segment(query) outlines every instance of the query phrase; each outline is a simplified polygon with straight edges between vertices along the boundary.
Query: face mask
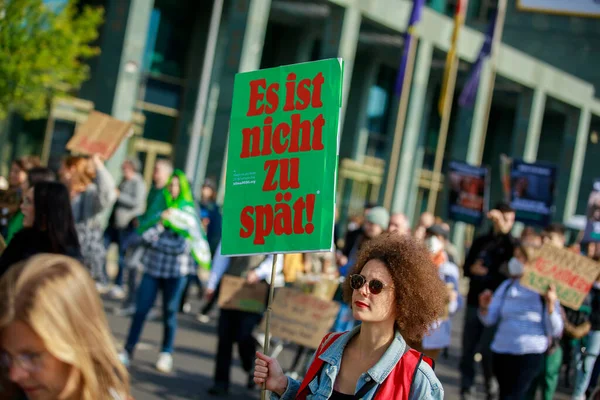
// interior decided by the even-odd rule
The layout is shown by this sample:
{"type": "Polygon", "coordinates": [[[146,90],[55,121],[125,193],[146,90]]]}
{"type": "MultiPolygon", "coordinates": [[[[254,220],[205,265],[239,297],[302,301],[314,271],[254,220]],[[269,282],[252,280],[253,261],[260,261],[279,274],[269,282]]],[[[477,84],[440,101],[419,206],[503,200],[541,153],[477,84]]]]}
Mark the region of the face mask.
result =
{"type": "Polygon", "coordinates": [[[426,246],[432,254],[437,254],[444,249],[444,245],[442,241],[437,237],[435,236],[431,236],[425,240],[425,244],[426,246]]]}
{"type": "Polygon", "coordinates": [[[357,226],[359,225],[353,222],[350,222],[347,227],[348,231],[352,231],[357,230],[359,226],[357,226]]]}
{"type": "Polygon", "coordinates": [[[512,276],[520,276],[522,275],[524,271],[524,267],[523,263],[514,257],[509,260],[508,265],[509,275],[512,276]]]}

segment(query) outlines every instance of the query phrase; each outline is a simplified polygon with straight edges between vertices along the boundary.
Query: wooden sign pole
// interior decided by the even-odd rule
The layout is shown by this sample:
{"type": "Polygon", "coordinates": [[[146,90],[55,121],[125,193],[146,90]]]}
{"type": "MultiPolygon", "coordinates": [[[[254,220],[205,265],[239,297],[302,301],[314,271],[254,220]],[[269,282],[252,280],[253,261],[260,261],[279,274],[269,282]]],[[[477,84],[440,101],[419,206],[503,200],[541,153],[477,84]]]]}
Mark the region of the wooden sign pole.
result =
{"type": "MultiPolygon", "coordinates": [[[[272,310],[272,306],[274,295],[275,282],[276,272],[276,266],[278,254],[274,254],[273,259],[272,265],[271,278],[269,288],[269,293],[267,306],[265,318],[266,318],[265,325],[264,352],[265,355],[268,355],[269,351],[270,339],[270,322],[272,310]]],[[[261,391],[261,400],[267,400],[266,378],[261,391]]]]}

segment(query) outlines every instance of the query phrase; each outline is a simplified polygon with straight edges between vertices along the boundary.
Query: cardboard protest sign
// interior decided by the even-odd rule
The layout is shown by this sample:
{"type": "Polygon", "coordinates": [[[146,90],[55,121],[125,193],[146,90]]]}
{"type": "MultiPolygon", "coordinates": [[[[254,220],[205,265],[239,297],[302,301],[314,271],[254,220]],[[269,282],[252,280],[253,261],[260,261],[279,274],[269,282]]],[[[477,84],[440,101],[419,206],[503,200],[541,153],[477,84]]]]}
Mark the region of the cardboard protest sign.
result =
{"type": "Polygon", "coordinates": [[[118,120],[106,114],[95,111],[92,111],[85,123],[78,127],[75,133],[67,144],[67,149],[73,152],[89,155],[94,154],[99,154],[106,160],[110,158],[125,138],[133,133],[133,124],[118,120]]]}
{"type": "Polygon", "coordinates": [[[600,274],[600,264],[588,258],[565,249],[557,248],[546,244],[537,252],[533,261],[527,265],[524,275],[521,280],[521,284],[541,294],[545,294],[550,284],[555,284],[558,297],[562,305],[576,310],[580,307],[595,281],[600,274]]]}
{"type": "Polygon", "coordinates": [[[521,160],[513,160],[511,170],[511,182],[510,193],[511,205],[516,213],[516,220],[524,223],[528,225],[545,227],[551,222],[552,214],[554,210],[554,191],[556,179],[556,166],[552,164],[540,162],[534,163],[527,163],[521,160]]]}
{"type": "Polygon", "coordinates": [[[595,242],[600,242],[600,179],[596,179],[593,185],[592,191],[588,201],[586,217],[587,217],[583,240],[584,243],[595,242]]]}
{"type": "Polygon", "coordinates": [[[450,188],[449,193],[449,217],[454,221],[459,221],[474,225],[480,225],[489,208],[489,170],[485,167],[476,167],[464,162],[452,161],[449,165],[448,175],[450,188]]]}
{"type": "Polygon", "coordinates": [[[337,162],[338,137],[343,65],[341,60],[330,59],[313,62],[237,74],[235,80],[227,159],[226,188],[223,209],[223,217],[222,254],[227,255],[242,255],[262,253],[280,253],[304,251],[326,251],[332,249],[337,162]]]}
{"type": "Polygon", "coordinates": [[[223,309],[228,309],[237,310],[260,314],[265,310],[267,297],[268,287],[265,283],[261,282],[256,284],[248,284],[244,278],[228,275],[224,275],[221,281],[218,302],[219,307],[223,309]]]}
{"type": "MultiPolygon", "coordinates": [[[[322,339],[330,330],[338,313],[340,305],[336,302],[323,300],[315,296],[303,293],[297,290],[288,288],[279,288],[276,294],[272,308],[270,333],[277,338],[285,340],[313,349],[317,349],[322,339]]],[[[264,330],[264,320],[261,328],[264,330]]]]}

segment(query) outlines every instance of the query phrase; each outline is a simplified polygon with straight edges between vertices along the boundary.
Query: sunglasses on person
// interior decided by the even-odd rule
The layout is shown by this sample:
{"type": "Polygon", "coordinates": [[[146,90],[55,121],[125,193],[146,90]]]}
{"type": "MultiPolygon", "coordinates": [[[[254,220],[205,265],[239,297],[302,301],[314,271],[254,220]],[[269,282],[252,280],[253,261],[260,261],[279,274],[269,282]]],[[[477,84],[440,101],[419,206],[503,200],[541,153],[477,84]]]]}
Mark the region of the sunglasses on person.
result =
{"type": "Polygon", "coordinates": [[[384,290],[392,287],[386,285],[378,279],[372,279],[369,282],[365,276],[358,274],[350,275],[350,285],[353,290],[359,290],[366,284],[368,284],[368,289],[371,294],[376,295],[380,294],[384,290]]]}

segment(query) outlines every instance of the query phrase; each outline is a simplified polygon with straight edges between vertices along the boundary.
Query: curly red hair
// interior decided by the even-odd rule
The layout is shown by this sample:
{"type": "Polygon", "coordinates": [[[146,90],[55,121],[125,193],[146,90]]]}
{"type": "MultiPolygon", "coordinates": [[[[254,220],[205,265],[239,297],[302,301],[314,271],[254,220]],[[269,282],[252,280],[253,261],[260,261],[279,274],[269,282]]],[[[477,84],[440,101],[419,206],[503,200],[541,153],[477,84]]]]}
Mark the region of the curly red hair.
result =
{"type": "MultiPolygon", "coordinates": [[[[382,234],[364,244],[359,252],[357,262],[354,267],[352,273],[359,274],[369,260],[378,260],[385,264],[394,282],[395,305],[396,326],[409,343],[416,343],[420,341],[434,322],[444,313],[447,302],[447,291],[445,285],[439,277],[438,272],[431,259],[431,254],[422,243],[407,235],[389,234],[382,234]]],[[[348,278],[344,284],[344,299],[349,303],[353,292],[348,278]]]]}

